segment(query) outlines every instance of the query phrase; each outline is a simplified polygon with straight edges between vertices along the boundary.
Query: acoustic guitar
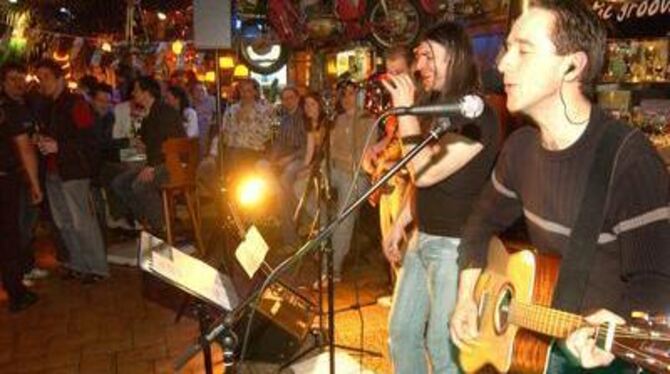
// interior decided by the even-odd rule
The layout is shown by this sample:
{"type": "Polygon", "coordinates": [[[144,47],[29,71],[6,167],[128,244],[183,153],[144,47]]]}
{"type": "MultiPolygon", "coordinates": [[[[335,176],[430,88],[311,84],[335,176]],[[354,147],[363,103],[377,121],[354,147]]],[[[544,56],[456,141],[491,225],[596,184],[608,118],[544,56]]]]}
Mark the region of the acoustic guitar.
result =
{"type": "MultiPolygon", "coordinates": [[[[545,373],[549,355],[553,340],[564,338],[577,329],[588,325],[582,316],[550,308],[554,286],[557,280],[560,261],[557,257],[542,255],[530,250],[508,251],[499,239],[495,238],[490,242],[487,268],[482,272],[475,289],[475,298],[478,304],[479,338],[471,350],[460,352],[460,362],[464,371],[469,373],[494,371],[506,373],[545,373]]],[[[670,335],[669,320],[667,316],[651,317],[644,313],[636,312],[628,325],[605,324],[597,327],[595,337],[598,346],[613,353],[617,357],[653,372],[670,373],[670,335]]]]}

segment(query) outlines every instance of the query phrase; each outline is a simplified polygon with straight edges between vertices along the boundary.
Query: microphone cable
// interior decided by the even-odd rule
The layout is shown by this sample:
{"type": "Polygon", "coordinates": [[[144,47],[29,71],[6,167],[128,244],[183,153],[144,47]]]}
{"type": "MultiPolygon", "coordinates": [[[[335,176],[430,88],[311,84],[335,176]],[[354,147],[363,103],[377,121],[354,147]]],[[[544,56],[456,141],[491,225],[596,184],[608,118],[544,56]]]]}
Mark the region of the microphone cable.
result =
{"type": "Polygon", "coordinates": [[[566,101],[564,97],[563,91],[563,87],[565,80],[566,79],[562,79],[561,82],[559,89],[559,95],[560,101],[563,107],[564,116],[570,124],[577,126],[581,126],[587,124],[590,118],[590,115],[587,115],[587,118],[582,121],[573,120],[570,116],[568,112],[568,109],[566,101]]]}

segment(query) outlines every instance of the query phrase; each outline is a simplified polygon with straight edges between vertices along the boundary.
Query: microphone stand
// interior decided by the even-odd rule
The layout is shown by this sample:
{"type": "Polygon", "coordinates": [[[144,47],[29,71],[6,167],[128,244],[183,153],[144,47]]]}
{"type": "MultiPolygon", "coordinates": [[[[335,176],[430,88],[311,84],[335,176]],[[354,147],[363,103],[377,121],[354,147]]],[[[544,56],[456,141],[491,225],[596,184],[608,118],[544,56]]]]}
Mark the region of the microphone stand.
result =
{"type": "MultiPolygon", "coordinates": [[[[320,230],[316,237],[308,241],[293,255],[280,264],[269,274],[260,288],[251,293],[249,297],[243,301],[225,316],[220,318],[210,326],[214,326],[208,333],[203,335],[199,341],[187,348],[175,362],[174,366],[177,371],[196,354],[207,346],[213,341],[223,334],[222,343],[224,347],[224,361],[227,367],[233,365],[229,358],[231,347],[237,339],[232,331],[234,323],[248,305],[252,305],[243,341],[243,346],[238,363],[243,362],[253,317],[260,298],[266,288],[282,274],[301,260],[307,254],[320,246],[323,241],[330,237],[338,225],[348,217],[351,213],[368,200],[369,196],[383,185],[430,143],[439,139],[451,126],[451,121],[436,121],[434,126],[424,140],[412,149],[392,167],[375,183],[371,187],[324,228],[320,230]]],[[[329,352],[330,368],[330,374],[335,374],[335,364],[332,334],[329,330],[331,339],[329,352]]],[[[376,120],[374,126],[390,115],[395,113],[386,112],[376,120]]],[[[329,284],[332,284],[332,274],[329,274],[329,284]]]]}

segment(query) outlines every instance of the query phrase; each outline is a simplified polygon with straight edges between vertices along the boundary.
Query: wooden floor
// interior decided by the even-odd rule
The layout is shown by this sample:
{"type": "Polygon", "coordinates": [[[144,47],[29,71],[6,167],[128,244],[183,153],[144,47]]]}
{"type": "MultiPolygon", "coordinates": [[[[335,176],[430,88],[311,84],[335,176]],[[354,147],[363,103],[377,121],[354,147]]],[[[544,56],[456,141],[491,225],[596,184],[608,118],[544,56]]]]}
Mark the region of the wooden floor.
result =
{"type": "MultiPolygon", "coordinates": [[[[0,292],[0,373],[117,373],[121,374],[144,373],[173,373],[172,362],[197,337],[197,323],[185,318],[175,325],[173,311],[144,298],[142,291],[142,276],[137,268],[112,266],[111,278],[94,285],[81,285],[78,281],[62,280],[56,275],[40,281],[32,288],[41,298],[37,304],[18,314],[9,314],[6,307],[6,296],[0,292]]],[[[361,308],[361,313],[350,311],[336,314],[336,343],[380,351],[382,358],[363,357],[363,366],[375,373],[390,373],[386,346],[388,309],[375,305],[361,308]],[[360,339],[362,325],[364,327],[362,343],[360,339]]],[[[358,279],[361,304],[369,303],[385,292],[386,282],[383,259],[372,255],[372,260],[360,261],[358,266],[347,266],[343,282],[336,287],[336,309],[355,303],[355,294],[352,279],[358,279]]],[[[49,237],[43,237],[38,242],[40,265],[55,271],[57,266],[49,237]]],[[[181,371],[185,373],[204,373],[202,356],[197,356],[181,371]]],[[[277,372],[277,366],[251,363],[249,372],[260,373],[277,372]]],[[[215,373],[222,373],[221,350],[216,345],[214,351],[215,373]]]]}

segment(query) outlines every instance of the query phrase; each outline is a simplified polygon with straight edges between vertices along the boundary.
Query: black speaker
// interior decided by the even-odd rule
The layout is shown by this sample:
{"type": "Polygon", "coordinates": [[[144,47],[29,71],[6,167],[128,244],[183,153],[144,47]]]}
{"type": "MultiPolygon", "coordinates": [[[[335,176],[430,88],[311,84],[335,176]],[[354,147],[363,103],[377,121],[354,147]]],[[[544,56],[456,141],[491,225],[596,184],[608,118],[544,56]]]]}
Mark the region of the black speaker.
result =
{"type": "MultiPolygon", "coordinates": [[[[303,297],[280,283],[274,283],[265,290],[254,314],[245,359],[273,363],[284,362],[298,352],[310,329],[315,317],[314,305],[303,297]]],[[[250,312],[246,312],[236,323],[235,330],[241,347],[250,312]]]]}
{"type": "Polygon", "coordinates": [[[194,0],[193,5],[194,13],[193,17],[194,27],[194,38],[195,44],[198,49],[227,49],[232,48],[231,7],[231,1],[221,0],[194,0]]]}

